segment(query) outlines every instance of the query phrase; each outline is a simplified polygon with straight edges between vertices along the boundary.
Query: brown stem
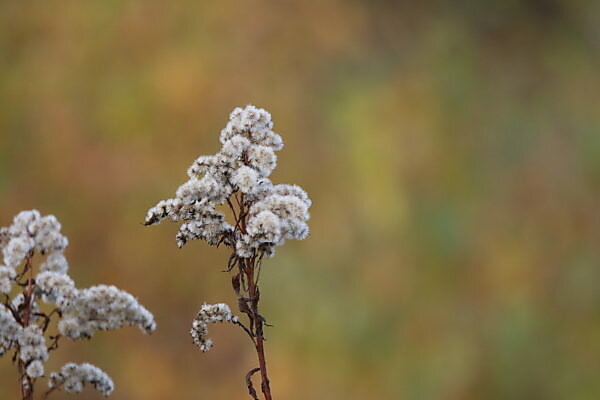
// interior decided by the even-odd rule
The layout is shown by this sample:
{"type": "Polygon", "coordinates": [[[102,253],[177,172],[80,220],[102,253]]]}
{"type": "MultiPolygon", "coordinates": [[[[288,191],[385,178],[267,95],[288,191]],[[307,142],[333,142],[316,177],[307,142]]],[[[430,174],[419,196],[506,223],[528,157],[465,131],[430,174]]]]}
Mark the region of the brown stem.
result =
{"type": "MultiPolygon", "coordinates": [[[[251,376],[260,370],[261,378],[261,387],[265,400],[272,400],[265,356],[263,330],[264,320],[259,313],[258,308],[260,297],[260,292],[258,286],[258,280],[260,272],[260,264],[262,260],[262,256],[258,257],[255,255],[250,258],[242,258],[238,259],[239,273],[232,281],[235,292],[238,296],[238,300],[240,311],[248,316],[249,322],[249,329],[240,324],[251,338],[255,347],[259,363],[259,367],[251,370],[246,376],[246,381],[250,396],[255,400],[259,400],[256,392],[252,384],[251,376]],[[242,290],[248,294],[245,298],[240,291],[240,282],[242,290]],[[248,285],[244,288],[244,280],[248,285]]],[[[242,234],[246,234],[246,225],[248,216],[248,212],[245,206],[243,192],[239,197],[234,194],[234,198],[239,208],[238,211],[234,230],[239,230],[242,234]]],[[[228,200],[228,204],[232,210],[234,218],[236,215],[232,202],[228,200]]],[[[235,257],[235,249],[232,257],[235,257]]]]}
{"type": "Polygon", "coordinates": [[[266,360],[264,350],[263,323],[262,318],[258,312],[258,305],[260,297],[258,286],[254,279],[254,258],[250,259],[246,259],[246,272],[249,286],[248,288],[249,296],[251,300],[251,314],[255,329],[255,346],[259,362],[261,377],[261,388],[266,400],[273,400],[270,391],[270,384],[267,372],[266,360]]]}
{"type": "Polygon", "coordinates": [[[261,388],[265,396],[265,400],[272,400],[270,389],[270,383],[267,374],[266,359],[265,359],[263,343],[264,339],[260,336],[257,340],[256,348],[258,356],[261,373],[261,380],[262,378],[261,388]]]}
{"type": "Polygon", "coordinates": [[[244,206],[244,197],[243,192],[240,196],[240,202],[239,200],[240,208],[240,217],[241,223],[240,228],[241,232],[245,234],[247,233],[246,228],[246,221],[247,213],[244,206]]]}

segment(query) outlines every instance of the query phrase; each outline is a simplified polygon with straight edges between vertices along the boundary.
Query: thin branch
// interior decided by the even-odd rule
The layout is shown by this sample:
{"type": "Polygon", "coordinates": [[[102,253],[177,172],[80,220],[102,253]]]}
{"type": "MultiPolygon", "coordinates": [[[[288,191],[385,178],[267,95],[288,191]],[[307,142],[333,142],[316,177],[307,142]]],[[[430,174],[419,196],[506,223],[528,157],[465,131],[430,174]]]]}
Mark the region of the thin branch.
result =
{"type": "Polygon", "coordinates": [[[240,274],[240,277],[241,287],[244,292],[248,292],[248,288],[247,284],[243,267],[243,262],[240,261],[238,264],[240,271],[239,276],[240,274]]]}
{"type": "Polygon", "coordinates": [[[253,374],[261,370],[258,367],[254,368],[247,373],[246,376],[246,382],[250,396],[255,400],[259,400],[258,396],[255,389],[254,390],[253,384],[251,379],[253,374]]]}
{"type": "Polygon", "coordinates": [[[40,317],[44,319],[44,322],[42,327],[42,331],[45,333],[51,320],[49,316],[42,312],[37,312],[39,313],[35,313],[32,315],[40,317]]]}
{"type": "Polygon", "coordinates": [[[243,323],[238,320],[234,323],[237,325],[241,327],[248,335],[251,339],[254,344],[256,345],[255,339],[254,336],[247,326],[246,328],[246,326],[243,323]]]}
{"type": "Polygon", "coordinates": [[[237,193],[234,193],[234,197],[237,203],[239,208],[241,209],[242,207],[242,205],[240,201],[237,196],[237,193]]]}
{"type": "Polygon", "coordinates": [[[262,268],[261,269],[264,253],[261,252],[261,253],[255,265],[256,270],[257,268],[256,281],[255,280],[257,286],[258,284],[260,279],[260,275],[262,268]]]}
{"type": "Polygon", "coordinates": [[[55,350],[58,348],[58,342],[61,337],[61,335],[59,334],[55,336],[50,336],[50,339],[54,340],[48,348],[48,352],[55,350]]]}
{"type": "Polygon", "coordinates": [[[56,308],[52,310],[48,315],[48,317],[52,317],[52,315],[56,313],[57,315],[58,313],[59,317],[62,317],[62,313],[60,309],[58,308],[56,308]]]}
{"type": "Polygon", "coordinates": [[[245,226],[245,222],[244,220],[247,215],[243,209],[239,211],[241,212],[240,213],[239,218],[238,218],[234,227],[234,231],[238,229],[244,234],[246,234],[245,226]]]}
{"type": "Polygon", "coordinates": [[[229,272],[234,268],[238,261],[238,258],[235,252],[233,252],[229,258],[228,263],[227,269],[222,271],[223,272],[229,272]]]}
{"type": "Polygon", "coordinates": [[[16,275],[15,280],[16,283],[19,284],[18,280],[19,281],[28,272],[32,269],[32,260],[34,252],[33,248],[32,251],[31,249],[27,254],[25,260],[25,264],[22,272],[16,275]]]}
{"type": "Polygon", "coordinates": [[[229,196],[227,199],[227,202],[233,214],[235,220],[237,220],[237,215],[233,205],[231,202],[229,196]]]}
{"type": "Polygon", "coordinates": [[[10,301],[10,297],[9,296],[5,294],[6,298],[4,305],[11,313],[16,321],[20,324],[21,324],[21,319],[16,309],[15,309],[10,301]]]}
{"type": "Polygon", "coordinates": [[[50,394],[54,391],[60,387],[58,387],[54,386],[47,390],[44,394],[42,400],[46,400],[50,394]]]}

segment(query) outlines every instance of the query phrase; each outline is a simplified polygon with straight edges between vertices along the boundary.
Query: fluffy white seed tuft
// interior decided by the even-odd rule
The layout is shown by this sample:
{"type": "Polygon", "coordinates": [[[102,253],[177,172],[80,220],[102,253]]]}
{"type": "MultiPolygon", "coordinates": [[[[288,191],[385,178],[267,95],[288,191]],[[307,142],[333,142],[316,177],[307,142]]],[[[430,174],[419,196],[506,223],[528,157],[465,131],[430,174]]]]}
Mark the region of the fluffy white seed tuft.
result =
{"type": "Polygon", "coordinates": [[[220,153],[233,161],[239,160],[243,155],[252,145],[250,141],[245,137],[241,135],[235,135],[225,142],[222,147],[220,153]]]}
{"type": "Polygon", "coordinates": [[[66,363],[61,369],[59,373],[54,372],[50,374],[50,378],[48,383],[50,388],[58,388],[62,387],[66,392],[73,392],[77,393],[81,392],[86,384],[90,384],[104,396],[109,396],[114,389],[114,384],[111,378],[103,371],[99,368],[89,363],[78,364],[72,363],[66,363]]]}
{"type": "Polygon", "coordinates": [[[132,295],[113,286],[100,285],[77,291],[77,296],[69,301],[62,309],[63,318],[58,325],[59,332],[70,339],[91,338],[96,330],[112,330],[120,328],[126,325],[136,325],[145,333],[151,333],[156,327],[152,314],[142,306],[138,302],[132,295]]]}
{"type": "Polygon", "coordinates": [[[12,288],[13,282],[16,276],[16,272],[13,268],[4,266],[0,266],[0,294],[10,294],[12,288]]]}
{"type": "Polygon", "coordinates": [[[257,244],[262,243],[276,243],[280,241],[281,237],[281,220],[272,212],[268,210],[264,210],[250,218],[247,227],[247,232],[252,241],[257,244]]]}
{"type": "Polygon", "coordinates": [[[35,242],[32,237],[26,236],[15,236],[8,242],[7,246],[3,248],[4,261],[5,265],[9,267],[14,268],[18,267],[23,261],[26,257],[29,252],[35,247],[35,242]]]}
{"type": "Polygon", "coordinates": [[[247,166],[243,166],[233,172],[232,183],[243,193],[252,193],[258,182],[258,172],[254,169],[247,166]]]}
{"type": "Polygon", "coordinates": [[[49,254],[44,262],[40,266],[40,271],[43,272],[47,271],[65,274],[68,272],[69,266],[67,261],[64,255],[61,251],[56,251],[49,254]]]}
{"type": "Polygon", "coordinates": [[[276,166],[277,158],[274,152],[270,147],[257,145],[249,147],[247,154],[248,164],[259,172],[261,176],[266,177],[270,175],[273,170],[276,166]]]}
{"type": "Polygon", "coordinates": [[[192,336],[193,342],[201,351],[206,352],[210,350],[213,344],[212,340],[207,337],[208,331],[208,324],[226,322],[235,323],[238,321],[238,317],[233,315],[230,308],[227,304],[221,303],[211,305],[204,303],[201,307],[196,317],[193,321],[190,335],[192,336]]]}
{"type": "Polygon", "coordinates": [[[39,360],[35,360],[30,363],[29,364],[26,369],[26,374],[31,378],[38,378],[44,375],[44,367],[43,363],[39,360]]]}
{"type": "Polygon", "coordinates": [[[76,289],[73,280],[68,275],[57,272],[45,271],[37,275],[36,279],[35,279],[37,292],[41,297],[44,302],[51,304],[57,304],[62,309],[66,308],[69,304],[77,298],[79,291],[76,289]]]}
{"type": "Polygon", "coordinates": [[[5,306],[0,304],[0,356],[15,346],[18,342],[18,340],[22,333],[22,328],[15,320],[13,315],[5,306]]]}
{"type": "Polygon", "coordinates": [[[42,361],[47,361],[48,357],[48,353],[42,329],[36,325],[30,325],[24,328],[23,328],[18,337],[19,350],[19,356],[21,360],[27,363],[35,360],[42,361]]]}

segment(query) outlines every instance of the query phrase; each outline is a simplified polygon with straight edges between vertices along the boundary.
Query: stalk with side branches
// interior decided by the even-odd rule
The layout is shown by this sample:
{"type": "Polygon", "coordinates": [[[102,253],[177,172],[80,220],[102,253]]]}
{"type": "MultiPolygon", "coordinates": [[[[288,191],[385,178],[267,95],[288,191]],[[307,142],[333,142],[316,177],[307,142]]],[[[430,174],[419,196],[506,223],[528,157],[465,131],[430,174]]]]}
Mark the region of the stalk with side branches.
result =
{"type": "Polygon", "coordinates": [[[201,239],[215,246],[223,245],[231,249],[226,270],[232,274],[231,282],[238,300],[238,310],[247,317],[247,324],[242,323],[226,304],[204,304],[193,321],[191,332],[194,344],[203,351],[209,351],[213,342],[207,335],[208,324],[218,322],[229,322],[240,326],[250,337],[257,353],[258,365],[246,374],[246,383],[250,396],[255,400],[260,399],[252,383],[252,376],[260,371],[262,393],[265,400],[272,400],[264,348],[264,331],[266,321],[259,311],[260,291],[259,286],[261,266],[264,258],[274,257],[275,247],[284,243],[286,239],[305,239],[308,235],[308,226],[310,199],[303,189],[295,185],[274,185],[268,178],[275,167],[277,159],[275,152],[283,147],[281,137],[272,130],[273,125],[269,112],[248,105],[245,109],[237,108],[231,113],[229,122],[220,135],[222,149],[215,155],[198,157],[188,170],[189,180],[179,187],[174,198],[161,201],[148,211],[145,224],[150,226],[166,218],[176,222],[183,222],[176,236],[177,246],[182,247],[191,239],[201,239]],[[232,217],[231,223],[227,222],[225,215],[218,207],[228,210],[232,217]]]}

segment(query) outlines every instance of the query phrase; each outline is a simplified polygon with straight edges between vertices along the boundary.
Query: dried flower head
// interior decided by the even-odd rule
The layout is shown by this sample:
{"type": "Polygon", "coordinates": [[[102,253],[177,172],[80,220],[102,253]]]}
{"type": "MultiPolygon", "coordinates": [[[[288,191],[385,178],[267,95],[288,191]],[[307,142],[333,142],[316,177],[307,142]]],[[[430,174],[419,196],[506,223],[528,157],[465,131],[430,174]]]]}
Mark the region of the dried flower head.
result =
{"type": "Polygon", "coordinates": [[[50,378],[48,383],[50,388],[53,389],[62,387],[67,392],[74,392],[78,393],[82,391],[85,384],[92,384],[103,396],[109,396],[115,388],[112,380],[105,372],[91,364],[87,363],[80,364],[68,363],[61,368],[61,373],[54,372],[50,374],[50,378]]]}
{"type": "MultiPolygon", "coordinates": [[[[0,306],[0,356],[14,348],[19,361],[18,367],[22,374],[21,385],[23,398],[32,398],[36,380],[44,376],[44,363],[49,359],[49,352],[57,348],[61,337],[70,339],[91,338],[96,330],[111,330],[127,325],[137,325],[146,333],[152,332],[156,326],[152,314],[137,302],[133,296],[112,286],[100,285],[85,289],[77,289],[74,282],[68,275],[68,264],[63,254],[69,240],[60,233],[61,225],[53,215],[42,217],[37,210],[20,212],[14,219],[11,226],[0,228],[0,247],[5,265],[0,266],[0,293],[5,295],[5,301],[0,306]],[[36,251],[44,258],[36,274],[32,259],[36,251]],[[40,301],[53,306],[54,310],[46,314],[40,306],[40,301]],[[11,298],[14,287],[19,287],[23,290],[11,298]],[[54,324],[55,335],[49,335],[50,329],[54,324]]],[[[113,383],[105,373],[90,364],[77,365],[70,363],[63,367],[60,373],[50,373],[50,389],[47,394],[61,388],[67,391],[79,392],[85,383],[90,383],[105,396],[113,391],[113,383]]]]}
{"type": "Polygon", "coordinates": [[[295,185],[273,185],[269,177],[277,164],[276,151],[282,150],[283,144],[281,137],[273,131],[271,116],[267,111],[249,105],[243,109],[235,108],[230,115],[229,121],[220,134],[221,148],[217,154],[198,157],[187,170],[189,179],[177,189],[174,198],[163,200],[148,210],[144,225],[155,225],[165,219],[182,223],[176,237],[177,247],[182,247],[191,240],[200,239],[217,246],[223,244],[232,250],[226,270],[233,273],[232,285],[237,297],[240,312],[247,316],[249,324],[245,325],[232,315],[229,306],[223,303],[212,305],[204,304],[193,321],[190,332],[194,343],[200,350],[206,352],[212,347],[212,341],[207,337],[208,324],[216,322],[230,322],[242,327],[250,337],[257,351],[260,366],[247,373],[247,384],[249,393],[254,399],[258,399],[251,380],[252,375],[260,369],[262,382],[261,386],[266,400],[271,400],[264,353],[263,327],[266,323],[264,318],[258,311],[260,292],[258,288],[262,259],[275,255],[275,247],[284,243],[286,239],[304,239],[309,235],[308,220],[311,201],[303,189],[295,185]],[[228,208],[234,220],[227,223],[224,213],[218,208],[228,208]]]}
{"type": "Polygon", "coordinates": [[[0,304],[0,356],[13,348],[17,343],[22,334],[23,327],[15,320],[14,316],[6,306],[0,304]]]}
{"type": "Polygon", "coordinates": [[[64,317],[58,325],[58,329],[61,334],[71,339],[86,338],[91,338],[96,330],[112,330],[120,328],[125,325],[136,325],[145,333],[151,333],[156,327],[152,314],[137,302],[131,294],[120,290],[113,286],[99,285],[90,288],[77,291],[77,296],[65,302],[61,309],[64,317]]]}
{"type": "Polygon", "coordinates": [[[193,343],[203,352],[209,351],[213,344],[212,340],[207,337],[208,331],[208,324],[220,322],[238,323],[238,317],[233,315],[230,308],[227,304],[221,303],[210,305],[205,303],[201,307],[196,317],[193,321],[190,333],[193,339],[193,343]]]}
{"type": "Polygon", "coordinates": [[[304,190],[295,185],[273,185],[268,177],[276,166],[277,159],[275,152],[284,147],[281,137],[272,130],[273,126],[270,113],[250,105],[245,108],[234,108],[226,127],[221,132],[222,149],[213,156],[202,156],[195,160],[188,170],[189,180],[179,187],[174,198],[161,201],[147,212],[145,225],[157,224],[166,218],[183,223],[177,236],[177,244],[180,248],[192,239],[202,239],[213,245],[223,243],[236,249],[238,257],[249,258],[255,255],[273,256],[275,246],[283,244],[284,239],[304,239],[308,234],[309,209],[311,202],[304,190]],[[239,205],[247,210],[245,226],[236,226],[225,221],[225,216],[215,208],[228,202],[239,205]]]}

